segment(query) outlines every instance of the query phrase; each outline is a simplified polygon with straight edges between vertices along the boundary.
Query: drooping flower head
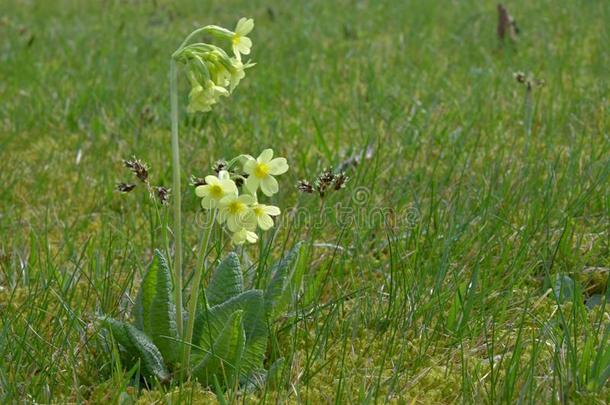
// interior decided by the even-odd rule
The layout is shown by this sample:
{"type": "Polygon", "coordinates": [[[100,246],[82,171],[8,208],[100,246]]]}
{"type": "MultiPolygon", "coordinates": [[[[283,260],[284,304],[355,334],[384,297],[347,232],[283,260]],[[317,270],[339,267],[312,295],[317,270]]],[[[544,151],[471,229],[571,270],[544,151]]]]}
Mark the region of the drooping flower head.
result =
{"type": "Polygon", "coordinates": [[[187,75],[191,84],[188,109],[189,113],[210,111],[213,105],[217,103],[221,96],[228,96],[245,76],[245,70],[253,66],[253,63],[241,61],[241,55],[249,54],[253,43],[246,35],[253,30],[254,23],[252,19],[241,18],[236,25],[235,32],[214,25],[210,25],[197,30],[187,38],[187,42],[194,33],[204,33],[221,40],[225,44],[230,44],[226,52],[221,46],[202,42],[183,45],[173,56],[175,60],[184,64],[187,69],[187,75]],[[234,57],[228,55],[232,49],[234,57]]]}

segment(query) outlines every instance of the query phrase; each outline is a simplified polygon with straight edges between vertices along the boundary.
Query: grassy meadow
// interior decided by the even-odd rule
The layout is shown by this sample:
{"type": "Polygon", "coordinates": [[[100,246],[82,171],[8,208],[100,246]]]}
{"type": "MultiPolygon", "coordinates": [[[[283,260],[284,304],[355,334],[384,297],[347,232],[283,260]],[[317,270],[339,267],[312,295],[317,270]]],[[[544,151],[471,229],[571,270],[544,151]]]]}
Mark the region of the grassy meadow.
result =
{"type": "MultiPolygon", "coordinates": [[[[606,285],[610,266],[610,126],[608,119],[610,84],[610,1],[512,1],[506,4],[521,30],[515,43],[498,44],[496,3],[476,1],[272,0],[4,0],[0,1],[0,359],[0,403],[362,403],[431,404],[454,403],[607,403],[610,399],[610,293],[606,285]],[[236,250],[256,281],[297,241],[305,241],[295,271],[302,277],[285,316],[271,323],[265,364],[284,357],[286,366],[267,384],[222,391],[197,384],[145,384],[134,378],[104,342],[96,316],[103,313],[126,319],[154,249],[163,248],[164,223],[172,218],[170,208],[155,206],[141,187],[126,195],[115,191],[118,181],[134,181],[121,160],[136,156],[149,164],[154,183],[172,187],[168,60],[185,35],[206,23],[231,27],[242,16],[254,18],[252,61],[257,62],[231,97],[222,100],[209,114],[187,115],[188,81],[180,77],[180,131],[185,280],[193,272],[201,230],[201,208],[188,178],[206,176],[215,160],[272,148],[291,165],[271,202],[283,210],[274,227],[256,243],[236,250]],[[350,179],[345,188],[323,197],[300,193],[294,185],[301,179],[311,179],[326,168],[343,168],[350,179]],[[521,70],[532,88],[514,79],[521,70]]],[[[217,255],[233,249],[219,242],[213,248],[217,255]]]]}

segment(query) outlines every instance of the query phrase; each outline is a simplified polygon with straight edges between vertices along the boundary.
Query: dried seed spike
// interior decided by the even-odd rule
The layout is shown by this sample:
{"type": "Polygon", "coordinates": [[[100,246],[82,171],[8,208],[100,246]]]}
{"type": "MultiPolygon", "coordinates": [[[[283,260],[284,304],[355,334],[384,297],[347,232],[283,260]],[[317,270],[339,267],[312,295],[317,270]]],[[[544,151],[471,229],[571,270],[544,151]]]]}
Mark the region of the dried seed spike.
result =
{"type": "Polygon", "coordinates": [[[195,187],[207,184],[204,178],[196,177],[195,175],[191,175],[189,180],[189,184],[194,187],[195,187]]]}
{"type": "Polygon", "coordinates": [[[349,177],[344,174],[346,173],[342,172],[336,175],[335,174],[334,186],[334,190],[339,190],[345,187],[347,182],[349,181],[349,177]]]}
{"type": "Polygon", "coordinates": [[[166,188],[162,186],[158,186],[156,187],[155,188],[155,192],[157,197],[162,205],[167,205],[169,202],[169,200],[171,189],[166,188]]]}
{"type": "Polygon", "coordinates": [[[513,76],[517,82],[524,84],[526,83],[526,75],[522,71],[518,71],[513,74],[513,76]]]}
{"type": "Polygon", "coordinates": [[[147,183],[148,178],[149,174],[148,169],[149,171],[147,164],[133,156],[131,160],[123,160],[124,165],[134,173],[138,179],[144,183],[147,183]]]}
{"type": "Polygon", "coordinates": [[[132,191],[136,186],[135,184],[130,184],[123,182],[119,182],[121,183],[117,183],[116,190],[117,191],[123,193],[128,193],[132,191]]]}
{"type": "Polygon", "coordinates": [[[542,79],[535,78],[533,74],[531,73],[526,74],[520,71],[513,74],[516,81],[526,86],[527,90],[532,90],[533,87],[542,87],[545,85],[545,81],[542,79]]]}
{"type": "Polygon", "coordinates": [[[318,177],[318,181],[324,185],[328,185],[334,181],[335,176],[330,168],[326,168],[318,177]]]}
{"type": "Polygon", "coordinates": [[[299,181],[298,181],[296,186],[299,191],[310,194],[314,192],[314,188],[310,182],[306,180],[301,180],[299,181]]]}
{"type": "Polygon", "coordinates": [[[215,174],[219,174],[221,170],[228,170],[229,166],[228,167],[228,162],[222,159],[220,159],[215,162],[212,167],[213,171],[217,173],[215,174]]]}

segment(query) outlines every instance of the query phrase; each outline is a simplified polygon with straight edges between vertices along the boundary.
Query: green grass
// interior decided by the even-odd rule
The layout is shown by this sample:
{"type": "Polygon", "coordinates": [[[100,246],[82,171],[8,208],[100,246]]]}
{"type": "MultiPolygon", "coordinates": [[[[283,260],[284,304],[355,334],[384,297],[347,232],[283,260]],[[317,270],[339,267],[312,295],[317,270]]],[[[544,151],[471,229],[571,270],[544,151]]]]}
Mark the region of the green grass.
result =
{"type": "MultiPolygon", "coordinates": [[[[196,261],[192,251],[200,237],[198,202],[187,182],[188,174],[205,175],[215,160],[272,147],[292,165],[274,201],[287,215],[293,207],[308,213],[307,219],[289,215],[256,246],[246,249],[258,277],[296,240],[308,242],[298,270],[304,273],[302,290],[287,320],[269,326],[276,332],[268,350],[268,363],[283,355],[290,365],[273,388],[225,393],[227,402],[356,403],[504,403],[604,403],[610,399],[610,322],[605,283],[610,269],[610,140],[608,119],[610,3],[603,1],[513,1],[507,6],[523,30],[514,49],[497,47],[495,4],[475,1],[221,1],[165,0],[149,1],[3,0],[0,5],[0,402],[151,402],[176,395],[182,401],[204,403],[215,395],[195,385],[139,389],[100,342],[97,313],[125,317],[153,250],[163,244],[159,219],[144,193],[122,195],[114,191],[115,182],[130,179],[120,160],[135,155],[150,163],[156,183],[171,184],[168,69],[170,55],[189,31],[206,23],[231,27],[241,15],[255,18],[253,58],[257,64],[233,95],[207,116],[181,118],[186,268],[188,276],[196,261]],[[314,196],[299,195],[293,184],[366,148],[373,145],[374,155],[349,172],[349,187],[326,198],[324,211],[314,196]],[[531,72],[546,85],[534,88],[531,136],[524,127],[524,87],[512,78],[515,71],[531,72]],[[560,299],[552,289],[558,274],[575,282],[566,299],[560,299]],[[408,221],[371,220],[371,212],[381,209],[410,215],[408,221]],[[359,220],[353,225],[331,207],[351,208],[359,220]],[[591,297],[601,298],[601,304],[588,309],[591,297]]],[[[181,80],[181,107],[185,107],[187,84],[181,80]]]]}

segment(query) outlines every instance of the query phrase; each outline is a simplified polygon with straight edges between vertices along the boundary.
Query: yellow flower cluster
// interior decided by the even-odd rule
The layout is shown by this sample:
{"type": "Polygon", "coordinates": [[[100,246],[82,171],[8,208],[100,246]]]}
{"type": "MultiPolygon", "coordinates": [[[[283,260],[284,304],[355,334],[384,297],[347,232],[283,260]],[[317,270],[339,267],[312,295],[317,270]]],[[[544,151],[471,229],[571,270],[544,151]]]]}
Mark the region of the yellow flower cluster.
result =
{"type": "Polygon", "coordinates": [[[224,225],[231,234],[233,242],[237,244],[242,244],[246,242],[253,243],[257,242],[258,236],[255,232],[257,227],[264,231],[270,229],[274,224],[273,217],[280,215],[281,211],[278,207],[259,203],[257,195],[259,188],[264,195],[269,197],[278,192],[279,186],[275,177],[284,173],[289,169],[286,159],[282,157],[273,158],[273,149],[265,149],[257,158],[247,155],[241,155],[227,163],[226,167],[219,171],[218,176],[210,175],[205,177],[205,184],[196,187],[195,193],[201,200],[202,208],[209,210],[218,210],[216,218],[219,224],[224,225]],[[241,192],[237,184],[241,185],[241,192]]]}
{"type": "Polygon", "coordinates": [[[206,33],[222,40],[231,46],[233,57],[229,55],[222,47],[206,43],[195,43],[183,46],[174,54],[174,58],[187,66],[187,74],[192,87],[189,95],[189,103],[187,109],[190,113],[210,111],[212,107],[223,96],[228,96],[245,76],[245,70],[255,65],[249,62],[242,63],[241,55],[249,55],[252,44],[251,39],[247,36],[255,26],[252,19],[240,18],[234,32],[218,26],[212,25],[201,28],[199,32],[206,33]]]}

